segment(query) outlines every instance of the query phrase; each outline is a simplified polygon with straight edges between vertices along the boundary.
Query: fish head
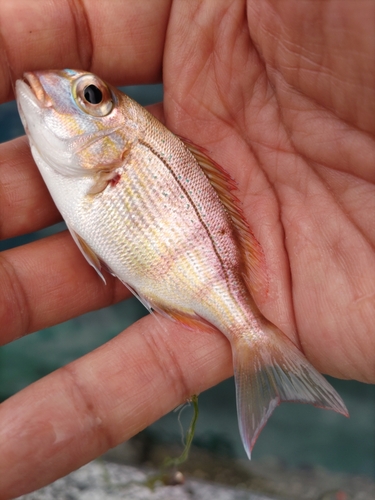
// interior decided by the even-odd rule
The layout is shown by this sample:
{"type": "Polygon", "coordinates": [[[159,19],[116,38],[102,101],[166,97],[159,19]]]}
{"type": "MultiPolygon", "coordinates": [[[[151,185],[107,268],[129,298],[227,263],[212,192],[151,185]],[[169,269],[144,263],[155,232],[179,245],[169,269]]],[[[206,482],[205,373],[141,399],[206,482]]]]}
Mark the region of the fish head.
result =
{"type": "Polygon", "coordinates": [[[28,72],[24,74],[23,79],[16,82],[16,96],[21,119],[29,139],[33,155],[39,168],[51,168],[61,175],[66,176],[90,175],[100,170],[110,169],[121,160],[123,153],[136,138],[138,126],[131,99],[93,74],[76,70],[66,69],[64,70],[28,72]]]}

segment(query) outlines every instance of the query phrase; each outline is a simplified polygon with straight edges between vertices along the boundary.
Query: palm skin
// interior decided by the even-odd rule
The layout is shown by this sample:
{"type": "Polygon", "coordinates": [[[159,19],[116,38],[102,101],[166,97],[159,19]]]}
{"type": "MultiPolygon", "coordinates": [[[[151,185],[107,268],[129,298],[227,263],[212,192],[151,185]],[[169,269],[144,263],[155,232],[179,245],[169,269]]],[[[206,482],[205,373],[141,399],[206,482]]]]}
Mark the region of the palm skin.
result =
{"type": "MultiPolygon", "coordinates": [[[[265,251],[268,279],[255,298],[263,313],[296,342],[319,371],[340,377],[375,383],[374,354],[375,243],[374,212],[375,151],[374,40],[372,33],[373,3],[364,1],[362,7],[338,0],[309,2],[291,1],[160,1],[156,11],[154,2],[110,1],[111,9],[103,9],[103,1],[82,2],[81,7],[72,9],[66,4],[36,1],[6,0],[0,7],[2,34],[13,77],[18,79],[25,70],[78,67],[90,70],[114,84],[142,83],[158,80],[163,64],[164,104],[152,109],[171,130],[206,148],[214,159],[235,178],[246,218],[265,251]]],[[[0,499],[16,496],[56,479],[138,432],[192,394],[200,392],[232,374],[230,348],[223,335],[187,331],[172,322],[146,317],[104,346],[25,389],[0,405],[0,499]]],[[[0,318],[2,343],[126,297],[128,292],[110,276],[106,288],[84,260],[66,233],[0,255],[0,318]]],[[[6,238],[41,228],[60,218],[32,161],[24,138],[1,146],[0,175],[1,238],[6,238]]],[[[2,101],[11,96],[4,58],[0,89],[2,101]]]]}

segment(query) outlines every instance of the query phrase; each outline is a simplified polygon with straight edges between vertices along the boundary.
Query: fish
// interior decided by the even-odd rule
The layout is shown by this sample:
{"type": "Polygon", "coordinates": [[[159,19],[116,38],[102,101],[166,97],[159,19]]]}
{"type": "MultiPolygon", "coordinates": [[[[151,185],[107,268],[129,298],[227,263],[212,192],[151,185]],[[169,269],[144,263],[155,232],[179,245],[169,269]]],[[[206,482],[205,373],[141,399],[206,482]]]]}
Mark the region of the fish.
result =
{"type": "Polygon", "coordinates": [[[216,329],[227,337],[232,350],[239,428],[243,444],[249,460],[255,442],[266,422],[278,404],[285,401],[302,402],[348,415],[344,402],[335,390],[284,333],[262,315],[253,298],[254,292],[262,286],[266,277],[266,264],[264,252],[245,219],[240,203],[233,193],[235,182],[203,149],[174,134],[145,109],[125,94],[93,74],[82,70],[65,69],[59,70],[27,72],[16,83],[16,97],[20,114],[35,162],[73,238],[88,262],[104,280],[103,268],[114,275],[134,293],[149,311],[162,314],[190,328],[201,330],[216,329]]]}

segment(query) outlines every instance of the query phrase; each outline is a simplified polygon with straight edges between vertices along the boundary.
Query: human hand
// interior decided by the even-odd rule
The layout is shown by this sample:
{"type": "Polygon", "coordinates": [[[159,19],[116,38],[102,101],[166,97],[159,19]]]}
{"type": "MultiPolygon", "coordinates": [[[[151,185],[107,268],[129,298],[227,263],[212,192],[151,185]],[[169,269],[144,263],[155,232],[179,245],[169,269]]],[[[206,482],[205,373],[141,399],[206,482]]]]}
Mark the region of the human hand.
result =
{"type": "MultiPolygon", "coordinates": [[[[43,1],[6,0],[0,5],[0,22],[14,79],[26,71],[67,67],[88,69],[113,84],[145,83],[160,80],[163,63],[164,104],[152,110],[173,131],[206,148],[238,183],[238,193],[246,216],[265,253],[269,278],[269,294],[260,291],[255,298],[264,315],[302,346],[307,357],[319,370],[336,376],[374,382],[373,336],[374,268],[372,213],[374,206],[374,100],[372,84],[374,76],[370,20],[373,12],[337,2],[248,2],[246,15],[243,2],[219,1],[160,2],[156,11],[154,2],[110,2],[110,10],[91,0],[85,13],[43,1]]],[[[190,332],[162,318],[160,324],[149,315],[94,352],[43,379],[0,405],[0,499],[16,496],[52,481],[127,439],[184,400],[232,374],[230,349],[224,335],[190,332]]],[[[85,262],[66,232],[30,245],[4,252],[0,261],[2,343],[126,297],[127,293],[117,281],[107,276],[107,288],[85,262]]],[[[58,220],[58,215],[22,138],[1,146],[0,181],[1,238],[6,238],[35,230],[58,220]]],[[[0,88],[2,102],[11,95],[4,57],[0,88]]]]}

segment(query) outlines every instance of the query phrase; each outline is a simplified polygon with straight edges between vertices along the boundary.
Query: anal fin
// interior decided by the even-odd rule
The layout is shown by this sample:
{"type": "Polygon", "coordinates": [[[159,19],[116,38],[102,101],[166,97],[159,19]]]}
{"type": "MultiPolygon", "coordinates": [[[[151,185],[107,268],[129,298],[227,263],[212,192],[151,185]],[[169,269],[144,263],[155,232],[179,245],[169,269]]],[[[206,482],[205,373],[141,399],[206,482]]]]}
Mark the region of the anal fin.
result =
{"type": "Polygon", "coordinates": [[[190,330],[195,330],[209,332],[213,332],[217,330],[213,325],[199,316],[191,312],[191,314],[176,310],[165,309],[155,306],[153,309],[163,315],[181,324],[190,330]]]}

